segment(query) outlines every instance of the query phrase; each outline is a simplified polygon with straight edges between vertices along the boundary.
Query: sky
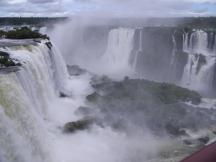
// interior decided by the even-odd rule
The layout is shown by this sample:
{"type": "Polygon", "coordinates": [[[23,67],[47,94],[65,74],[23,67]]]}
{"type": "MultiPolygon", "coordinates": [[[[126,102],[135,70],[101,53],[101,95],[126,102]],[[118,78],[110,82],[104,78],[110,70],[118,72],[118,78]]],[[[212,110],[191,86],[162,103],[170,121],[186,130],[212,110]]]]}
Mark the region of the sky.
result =
{"type": "Polygon", "coordinates": [[[89,15],[101,17],[103,16],[136,17],[152,17],[175,16],[179,17],[184,16],[216,16],[216,0],[0,0],[0,17],[19,16],[44,16],[48,17],[57,16],[89,15]]]}

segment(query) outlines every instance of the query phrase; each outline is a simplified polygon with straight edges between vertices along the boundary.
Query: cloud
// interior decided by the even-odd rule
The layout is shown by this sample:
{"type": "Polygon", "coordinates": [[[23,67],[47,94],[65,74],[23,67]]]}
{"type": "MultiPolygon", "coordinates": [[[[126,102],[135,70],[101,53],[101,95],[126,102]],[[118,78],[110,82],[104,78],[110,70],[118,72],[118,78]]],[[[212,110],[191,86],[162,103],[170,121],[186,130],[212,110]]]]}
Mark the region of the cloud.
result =
{"type": "Polygon", "coordinates": [[[5,16],[13,15],[16,16],[26,16],[24,15],[33,16],[39,16],[37,15],[46,16],[57,16],[55,15],[64,16],[68,16],[78,14],[86,15],[107,16],[169,16],[195,16],[216,15],[216,0],[155,0],[0,0],[0,15],[5,16]]]}
{"type": "Polygon", "coordinates": [[[49,3],[58,2],[58,0],[28,0],[28,2],[33,3],[49,3]]]}

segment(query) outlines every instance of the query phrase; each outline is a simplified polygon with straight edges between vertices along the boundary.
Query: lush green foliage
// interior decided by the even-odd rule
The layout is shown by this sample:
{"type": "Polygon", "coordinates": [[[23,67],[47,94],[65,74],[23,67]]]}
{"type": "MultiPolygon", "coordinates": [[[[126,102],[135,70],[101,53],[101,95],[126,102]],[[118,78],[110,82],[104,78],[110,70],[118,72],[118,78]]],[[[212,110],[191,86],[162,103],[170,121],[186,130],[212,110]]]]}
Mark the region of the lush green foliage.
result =
{"type": "Polygon", "coordinates": [[[5,67],[16,66],[20,66],[21,64],[20,63],[16,63],[10,58],[8,53],[1,51],[0,52],[0,67],[5,67]]]}
{"type": "Polygon", "coordinates": [[[0,25],[26,25],[24,24],[33,25],[42,26],[48,23],[50,24],[54,23],[58,21],[62,21],[66,19],[65,17],[59,18],[54,18],[56,17],[51,18],[43,17],[3,17],[1,18],[0,19],[0,25]]]}
{"type": "MultiPolygon", "coordinates": [[[[162,103],[166,104],[170,104],[180,102],[186,102],[190,101],[195,104],[199,104],[201,100],[201,96],[197,92],[189,90],[185,88],[180,87],[173,84],[165,83],[159,83],[151,81],[146,80],[130,79],[124,79],[126,80],[122,82],[118,82],[104,83],[95,85],[93,86],[97,89],[104,89],[104,90],[109,93],[106,93],[106,97],[111,98],[122,98],[126,97],[133,98],[139,94],[139,96],[143,96],[143,100],[145,96],[147,99],[152,96],[152,99],[155,98],[159,99],[162,103]]],[[[88,100],[93,102],[97,100],[98,97],[100,97],[96,92],[86,97],[88,100]]]]}
{"type": "Polygon", "coordinates": [[[33,31],[27,27],[21,27],[23,28],[18,28],[13,30],[7,31],[9,32],[0,31],[0,37],[3,37],[9,39],[29,39],[36,38],[49,39],[47,35],[40,34],[39,32],[35,31],[33,31]]]}
{"type": "Polygon", "coordinates": [[[189,90],[188,89],[179,87],[173,84],[161,83],[163,84],[157,83],[152,83],[150,86],[150,88],[154,94],[158,96],[158,97],[162,102],[167,104],[171,103],[175,103],[176,102],[181,101],[185,102],[190,101],[195,104],[196,104],[200,103],[201,99],[201,97],[197,92],[189,90]]]}
{"type": "Polygon", "coordinates": [[[39,32],[35,31],[33,31],[27,27],[21,27],[23,28],[18,28],[13,30],[7,31],[9,32],[0,31],[0,37],[3,37],[9,39],[30,39],[35,38],[48,39],[50,38],[46,35],[40,34],[39,32]]]}

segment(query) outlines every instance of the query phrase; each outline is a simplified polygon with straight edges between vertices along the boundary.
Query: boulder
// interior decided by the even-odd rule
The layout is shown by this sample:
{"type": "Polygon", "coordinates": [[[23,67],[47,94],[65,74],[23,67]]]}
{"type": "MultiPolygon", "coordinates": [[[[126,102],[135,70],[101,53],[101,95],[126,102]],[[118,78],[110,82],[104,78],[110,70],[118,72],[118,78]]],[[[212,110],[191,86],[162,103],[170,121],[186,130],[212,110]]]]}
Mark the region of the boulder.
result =
{"type": "Polygon", "coordinates": [[[207,136],[203,136],[205,137],[201,137],[197,139],[197,140],[203,144],[207,144],[209,142],[210,138],[207,136]]]}
{"type": "Polygon", "coordinates": [[[64,98],[68,97],[68,95],[62,92],[60,92],[59,95],[59,97],[64,98]]]}
{"type": "Polygon", "coordinates": [[[167,132],[168,133],[174,136],[188,136],[188,135],[185,130],[181,129],[178,127],[171,124],[167,124],[165,127],[167,132]]]}
{"type": "Polygon", "coordinates": [[[93,119],[89,118],[85,118],[77,121],[69,122],[64,125],[63,132],[66,133],[74,133],[74,132],[83,130],[88,129],[93,122],[93,119]]]}

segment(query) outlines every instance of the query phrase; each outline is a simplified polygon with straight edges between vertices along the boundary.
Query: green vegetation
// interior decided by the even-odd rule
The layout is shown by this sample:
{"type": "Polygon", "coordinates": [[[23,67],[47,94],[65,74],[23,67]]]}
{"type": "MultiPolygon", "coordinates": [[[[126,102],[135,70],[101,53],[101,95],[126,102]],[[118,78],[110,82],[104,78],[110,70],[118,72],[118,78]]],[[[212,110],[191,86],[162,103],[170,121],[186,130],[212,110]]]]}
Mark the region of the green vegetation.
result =
{"type": "Polygon", "coordinates": [[[187,102],[190,101],[194,104],[196,104],[200,103],[201,99],[201,97],[197,92],[189,90],[188,89],[179,87],[173,84],[161,83],[152,83],[150,87],[152,91],[162,102],[166,104],[175,103],[179,101],[187,102]]]}
{"type": "Polygon", "coordinates": [[[7,33],[5,31],[0,30],[0,37],[2,37],[7,33]]]}
{"type": "Polygon", "coordinates": [[[216,17],[199,17],[193,18],[187,17],[189,18],[180,18],[181,21],[179,22],[180,26],[191,28],[216,28],[216,17]]]}
{"type": "Polygon", "coordinates": [[[137,99],[136,95],[140,97],[144,100],[148,100],[150,98],[155,100],[156,101],[158,100],[164,104],[171,104],[181,102],[187,102],[191,101],[194,104],[199,104],[201,101],[201,95],[198,93],[194,91],[189,90],[185,88],[180,87],[173,84],[165,83],[158,83],[153,81],[134,79],[126,79],[122,82],[115,82],[103,83],[94,85],[92,86],[98,90],[102,90],[106,92],[106,95],[102,97],[96,92],[88,96],[87,95],[87,100],[91,102],[93,102],[97,101],[100,97],[105,98],[113,99],[114,98],[120,99],[124,98],[128,98],[133,100],[137,99]]]}
{"type": "Polygon", "coordinates": [[[28,39],[39,38],[44,39],[48,39],[50,38],[46,35],[40,34],[39,32],[33,31],[27,27],[21,27],[23,28],[18,28],[7,32],[1,31],[0,32],[0,37],[3,37],[9,39],[28,39]]]}
{"type": "Polygon", "coordinates": [[[17,66],[21,66],[21,64],[19,63],[13,62],[15,61],[10,58],[8,53],[1,51],[0,52],[0,67],[4,67],[17,66]]]}
{"type": "Polygon", "coordinates": [[[43,17],[4,17],[0,18],[0,25],[23,25],[27,24],[30,25],[43,26],[48,24],[52,24],[60,21],[63,21],[67,18],[65,17],[58,17],[60,18],[56,17],[51,18],[43,17]]]}
{"type": "MultiPolygon", "coordinates": [[[[96,83],[92,81],[92,85],[95,91],[95,92],[90,95],[86,98],[89,103],[92,112],[97,112],[98,110],[107,121],[102,120],[114,129],[121,130],[126,130],[131,128],[127,125],[134,124],[138,127],[145,130],[147,126],[156,136],[167,135],[171,137],[186,136],[189,134],[184,130],[189,129],[195,131],[205,128],[209,128],[211,124],[214,125],[216,120],[215,116],[216,112],[215,110],[197,108],[197,107],[184,102],[190,102],[194,104],[199,104],[201,101],[201,95],[197,92],[168,83],[161,83],[140,79],[131,79],[126,77],[124,81],[110,81],[100,82],[96,79],[96,83]]],[[[100,121],[100,116],[95,119],[100,121]]]]}

